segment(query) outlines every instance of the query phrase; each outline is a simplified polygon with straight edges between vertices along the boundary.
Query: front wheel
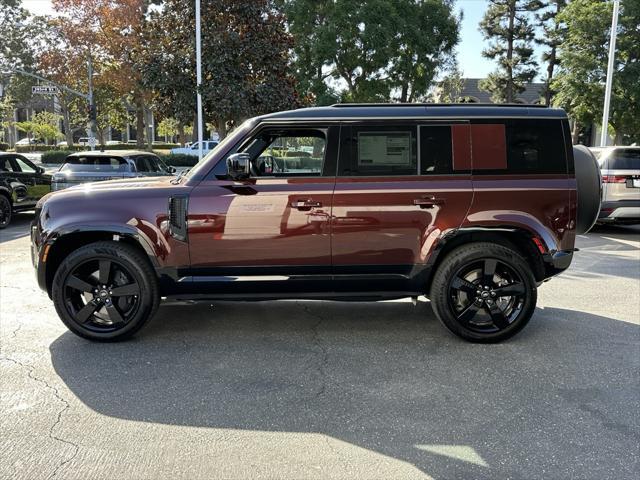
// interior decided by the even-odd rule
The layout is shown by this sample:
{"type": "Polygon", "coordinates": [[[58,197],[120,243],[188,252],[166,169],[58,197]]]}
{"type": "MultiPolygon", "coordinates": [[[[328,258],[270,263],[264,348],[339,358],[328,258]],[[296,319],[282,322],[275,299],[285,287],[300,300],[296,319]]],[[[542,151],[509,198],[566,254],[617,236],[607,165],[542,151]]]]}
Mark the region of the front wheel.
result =
{"type": "Polygon", "coordinates": [[[535,309],[537,298],[537,287],[530,267],[521,255],[513,249],[501,245],[489,243],[477,243],[460,247],[448,254],[438,269],[434,277],[430,296],[433,308],[437,316],[450,331],[462,338],[472,342],[493,343],[508,339],[520,331],[529,321],[535,309]]]}
{"type": "Polygon", "coordinates": [[[97,242],[80,248],[67,257],[58,268],[53,280],[52,295],[55,307],[61,319],[72,332],[82,337],[99,341],[112,341],[125,339],[139,331],[154,314],[159,302],[157,278],[148,260],[132,246],[116,242],[97,242]]]}

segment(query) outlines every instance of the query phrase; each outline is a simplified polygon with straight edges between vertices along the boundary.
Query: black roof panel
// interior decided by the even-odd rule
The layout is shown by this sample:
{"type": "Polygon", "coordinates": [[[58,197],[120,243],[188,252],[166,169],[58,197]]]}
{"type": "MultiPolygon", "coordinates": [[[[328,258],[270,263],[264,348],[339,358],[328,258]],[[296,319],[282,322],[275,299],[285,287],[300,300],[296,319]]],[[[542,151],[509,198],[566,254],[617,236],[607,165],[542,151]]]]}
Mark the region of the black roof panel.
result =
{"type": "Polygon", "coordinates": [[[549,108],[536,106],[479,104],[341,104],[332,106],[307,108],[271,113],[259,118],[272,120],[303,119],[315,120],[330,119],[401,118],[463,118],[504,118],[523,117],[566,118],[566,113],[561,109],[549,108]]]}

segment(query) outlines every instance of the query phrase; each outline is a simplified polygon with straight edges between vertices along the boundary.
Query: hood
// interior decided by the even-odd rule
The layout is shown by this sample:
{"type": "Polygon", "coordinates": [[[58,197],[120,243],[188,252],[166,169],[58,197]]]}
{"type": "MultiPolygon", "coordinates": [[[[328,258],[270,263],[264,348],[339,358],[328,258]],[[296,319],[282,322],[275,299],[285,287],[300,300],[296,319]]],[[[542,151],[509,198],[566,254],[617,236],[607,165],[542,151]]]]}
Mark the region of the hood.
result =
{"type": "Polygon", "coordinates": [[[65,191],[75,191],[80,190],[88,192],[94,192],[108,190],[135,189],[160,188],[172,187],[171,181],[176,177],[170,176],[158,176],[156,177],[140,177],[121,179],[109,180],[83,184],[71,187],[65,191]]]}
{"type": "Polygon", "coordinates": [[[45,202],[52,202],[58,204],[76,204],[76,202],[89,202],[96,201],[102,204],[106,202],[111,206],[126,204],[128,202],[134,202],[139,199],[157,196],[166,197],[176,190],[185,190],[184,182],[176,184],[171,183],[176,177],[168,176],[160,177],[140,177],[133,179],[122,179],[80,184],[66,189],[50,193],[41,198],[37,205],[41,207],[45,202]]]}

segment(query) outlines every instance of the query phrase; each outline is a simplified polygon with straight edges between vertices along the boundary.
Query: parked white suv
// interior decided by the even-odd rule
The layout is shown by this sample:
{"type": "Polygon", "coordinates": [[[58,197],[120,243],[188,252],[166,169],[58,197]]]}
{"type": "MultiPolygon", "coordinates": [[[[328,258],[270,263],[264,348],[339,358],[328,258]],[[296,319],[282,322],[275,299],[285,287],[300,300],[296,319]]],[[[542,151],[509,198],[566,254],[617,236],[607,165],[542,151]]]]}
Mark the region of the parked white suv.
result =
{"type": "MultiPolygon", "coordinates": [[[[190,144],[184,147],[179,147],[171,149],[170,154],[184,154],[198,156],[199,154],[199,142],[195,142],[192,144],[190,144]]],[[[202,142],[202,150],[203,154],[206,154],[217,146],[219,142],[212,140],[207,140],[202,142]]]]}
{"type": "Polygon", "coordinates": [[[597,223],[613,223],[636,224],[640,223],[640,147],[617,147],[608,147],[601,152],[598,159],[603,179],[603,192],[601,209],[597,223]]]}

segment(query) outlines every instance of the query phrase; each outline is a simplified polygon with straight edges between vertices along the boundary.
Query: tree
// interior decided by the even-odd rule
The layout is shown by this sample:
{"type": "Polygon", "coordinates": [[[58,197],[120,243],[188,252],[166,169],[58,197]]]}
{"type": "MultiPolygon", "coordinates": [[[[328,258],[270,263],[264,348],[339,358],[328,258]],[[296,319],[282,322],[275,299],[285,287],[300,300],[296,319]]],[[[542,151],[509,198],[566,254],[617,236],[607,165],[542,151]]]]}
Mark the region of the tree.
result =
{"type": "MultiPolygon", "coordinates": [[[[70,0],[53,0],[53,7],[60,15],[58,19],[59,28],[73,50],[69,55],[76,55],[85,60],[91,55],[97,75],[95,80],[97,90],[102,86],[124,99],[130,98],[136,112],[137,147],[143,147],[145,136],[145,120],[149,98],[141,80],[140,52],[142,47],[146,22],[146,14],[149,4],[148,0],[70,0]]],[[[152,139],[147,140],[150,149],[152,139]]]]}
{"type": "MultiPolygon", "coordinates": [[[[294,87],[295,80],[290,73],[288,52],[292,46],[292,38],[286,31],[283,14],[274,7],[273,0],[212,0],[202,3],[202,16],[203,84],[201,90],[205,114],[216,126],[221,138],[226,135],[227,127],[249,116],[297,107],[300,103],[294,87]]],[[[162,6],[162,13],[151,15],[150,26],[150,38],[156,39],[151,50],[147,52],[144,75],[146,84],[161,97],[175,101],[175,111],[164,111],[185,125],[190,111],[192,120],[195,113],[195,96],[194,7],[193,2],[181,0],[166,0],[162,6]]]]}
{"type": "Polygon", "coordinates": [[[326,84],[329,78],[345,84],[347,89],[341,92],[342,100],[356,102],[397,100],[411,102],[425,95],[439,67],[451,55],[458,40],[458,20],[454,17],[452,1],[446,0],[282,0],[295,41],[295,67],[302,87],[307,88],[317,103],[329,103],[337,93],[326,84]]]}
{"type": "Polygon", "coordinates": [[[524,90],[524,85],[532,81],[536,74],[537,63],[534,58],[532,44],[535,38],[535,31],[531,21],[530,14],[541,8],[542,4],[539,0],[490,0],[490,4],[480,24],[480,30],[483,34],[484,38],[490,41],[489,47],[482,51],[482,55],[489,59],[496,60],[499,68],[479,84],[480,88],[492,94],[492,99],[497,103],[513,103],[516,99],[516,95],[524,90]]]}
{"type": "MultiPolygon", "coordinates": [[[[554,98],[554,104],[563,107],[575,121],[573,135],[575,143],[581,126],[588,126],[601,120],[603,107],[612,11],[612,3],[598,0],[572,0],[560,14],[558,19],[566,25],[567,33],[558,48],[560,61],[560,71],[552,82],[552,88],[557,92],[554,98]]],[[[628,136],[627,141],[640,141],[640,45],[640,5],[636,2],[621,2],[617,48],[615,57],[610,114],[610,124],[617,136],[616,141],[621,142],[623,136],[628,136]]]]}
{"type": "Polygon", "coordinates": [[[178,134],[178,121],[173,118],[165,118],[159,123],[157,128],[158,134],[165,137],[166,140],[169,136],[172,140],[174,136],[178,134]]]}
{"type": "Polygon", "coordinates": [[[33,131],[36,138],[44,140],[47,142],[51,141],[52,142],[63,136],[59,129],[60,116],[51,112],[43,111],[33,115],[32,122],[34,125],[33,131]]]}
{"type": "MultiPolygon", "coordinates": [[[[40,30],[40,22],[29,14],[27,10],[22,7],[20,0],[0,0],[0,23],[1,27],[0,40],[0,73],[15,68],[20,68],[26,70],[32,70],[36,51],[37,40],[40,30]]],[[[17,74],[13,74],[7,77],[0,77],[2,82],[3,102],[2,116],[0,121],[5,127],[10,127],[13,121],[13,112],[16,104],[27,101],[31,96],[31,88],[32,81],[27,77],[17,74]]]]}
{"type": "Polygon", "coordinates": [[[465,81],[457,65],[454,65],[450,72],[440,81],[433,97],[433,100],[437,103],[457,103],[462,101],[462,92],[465,85],[465,81]]]}
{"type": "Polygon", "coordinates": [[[544,95],[545,101],[545,105],[550,105],[553,94],[551,87],[555,69],[559,62],[557,51],[559,45],[567,31],[559,20],[558,15],[566,5],[567,0],[546,0],[542,7],[542,10],[536,17],[542,29],[543,36],[537,39],[537,42],[547,47],[542,56],[542,60],[547,66],[546,71],[544,95]]]}
{"type": "Polygon", "coordinates": [[[32,121],[23,121],[19,122],[15,122],[15,126],[18,130],[23,132],[27,134],[28,139],[30,148],[31,150],[31,141],[35,134],[36,130],[36,123],[32,121]]]}

